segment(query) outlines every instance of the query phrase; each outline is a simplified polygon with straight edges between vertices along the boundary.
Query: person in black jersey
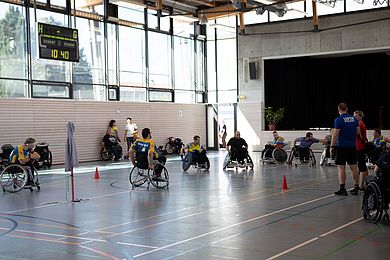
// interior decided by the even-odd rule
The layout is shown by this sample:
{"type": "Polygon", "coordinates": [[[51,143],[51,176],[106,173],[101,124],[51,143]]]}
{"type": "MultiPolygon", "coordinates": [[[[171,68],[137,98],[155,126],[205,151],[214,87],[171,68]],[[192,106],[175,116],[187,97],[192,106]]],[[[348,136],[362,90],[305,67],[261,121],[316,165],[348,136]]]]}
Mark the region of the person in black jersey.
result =
{"type": "Polygon", "coordinates": [[[226,148],[227,150],[231,155],[231,160],[236,160],[243,165],[244,161],[244,160],[247,156],[248,152],[247,151],[248,145],[244,139],[240,137],[240,132],[236,131],[234,137],[230,139],[228,143],[226,148]]]}

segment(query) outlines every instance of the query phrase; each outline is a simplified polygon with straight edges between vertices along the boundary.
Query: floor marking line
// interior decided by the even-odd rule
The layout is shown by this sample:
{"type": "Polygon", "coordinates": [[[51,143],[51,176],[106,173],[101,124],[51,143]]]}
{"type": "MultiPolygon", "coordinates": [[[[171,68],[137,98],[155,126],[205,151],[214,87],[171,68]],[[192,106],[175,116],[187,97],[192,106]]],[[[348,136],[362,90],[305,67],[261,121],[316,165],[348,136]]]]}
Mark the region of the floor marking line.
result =
{"type": "MultiPolygon", "coordinates": [[[[156,215],[141,219],[131,221],[115,225],[109,226],[104,228],[93,230],[97,232],[107,229],[125,225],[135,223],[141,221],[150,219],[166,215],[183,211],[196,208],[205,206],[209,206],[213,204],[220,204],[220,202],[213,202],[206,205],[199,205],[179,210],[172,211],[165,213],[156,215]]],[[[285,191],[274,193],[267,195],[263,195],[266,196],[271,196],[281,194],[287,192],[305,188],[307,186],[303,186],[301,187],[285,191]]],[[[274,190],[274,188],[270,188],[268,189],[267,189],[251,193],[245,195],[242,197],[247,197],[254,194],[264,192],[271,190],[274,190]]],[[[242,201],[232,205],[229,205],[228,207],[237,205],[241,203],[247,202],[260,198],[264,198],[262,197],[257,197],[244,201],[242,201]]],[[[311,186],[322,183],[325,181],[320,181],[322,182],[308,184],[308,186],[311,186]]],[[[308,182],[307,181],[306,179],[305,181],[297,182],[298,183],[308,182]]]]}
{"type": "Polygon", "coordinates": [[[199,205],[197,206],[189,207],[182,209],[169,212],[168,212],[161,214],[140,219],[132,221],[126,222],[120,224],[114,225],[99,229],[93,230],[98,232],[102,231],[106,229],[113,228],[125,225],[142,221],[157,217],[168,215],[174,213],[175,213],[192,209],[202,206],[205,206],[203,205],[199,205]]]}
{"type": "Polygon", "coordinates": [[[159,247],[153,246],[143,245],[130,243],[122,242],[116,242],[117,244],[126,245],[140,247],[155,249],[159,247]]]}
{"type": "Polygon", "coordinates": [[[332,194],[321,197],[308,201],[295,205],[282,209],[258,216],[254,218],[243,221],[233,224],[229,225],[225,227],[196,236],[164,246],[157,249],[152,250],[141,253],[134,256],[133,257],[135,258],[150,254],[151,253],[174,246],[203,237],[212,234],[244,224],[273,215],[295,208],[315,202],[321,200],[331,197],[336,196],[333,194],[332,194]]]}
{"type": "Polygon", "coordinates": [[[341,226],[327,232],[320,235],[318,236],[323,237],[324,237],[337,231],[344,228],[345,227],[349,226],[350,225],[360,221],[363,220],[363,217],[361,217],[357,219],[341,226]]]}
{"type": "Polygon", "coordinates": [[[288,253],[293,251],[297,249],[313,242],[319,239],[320,238],[316,237],[314,238],[313,238],[302,243],[293,247],[278,254],[268,258],[265,260],[270,260],[275,259],[288,253]]]}
{"type": "MultiPolygon", "coordinates": [[[[20,221],[18,221],[18,224],[24,224],[34,226],[39,226],[53,228],[63,229],[76,230],[81,230],[78,228],[62,226],[58,226],[43,224],[38,224],[30,222],[20,221]]],[[[0,219],[0,222],[7,222],[7,221],[0,219]]]]}
{"type": "MultiPolygon", "coordinates": [[[[176,221],[182,219],[191,217],[215,211],[226,208],[234,207],[240,204],[242,204],[269,197],[282,194],[286,192],[290,192],[294,190],[295,189],[290,189],[292,190],[283,191],[270,194],[258,197],[228,205],[214,208],[187,215],[176,218],[163,221],[138,228],[125,231],[111,235],[107,236],[109,238],[116,236],[125,234],[156,226],[176,221]]],[[[314,183],[316,184],[312,184],[305,186],[298,188],[301,189],[305,187],[315,185],[319,183],[314,183]]],[[[334,196],[334,194],[330,195],[328,196],[334,196]]]]}
{"type": "Polygon", "coordinates": [[[362,220],[364,218],[362,217],[359,218],[354,220],[347,223],[343,225],[333,229],[318,236],[304,242],[293,247],[275,255],[268,258],[265,260],[270,260],[275,259],[286,254],[304,246],[313,242],[321,238],[331,234],[335,232],[353,224],[362,220]]]}
{"type": "Polygon", "coordinates": [[[56,243],[66,244],[70,245],[74,245],[79,246],[79,243],[74,242],[70,242],[60,241],[48,239],[32,237],[21,236],[17,235],[12,235],[8,234],[7,236],[19,238],[34,240],[42,241],[46,241],[56,243]]]}
{"type": "Polygon", "coordinates": [[[119,260],[119,258],[106,253],[99,250],[88,247],[81,245],[79,245],[80,247],[91,251],[106,257],[110,259],[117,260],[119,260]]]}
{"type": "MultiPolygon", "coordinates": [[[[60,234],[54,233],[49,233],[43,232],[33,231],[17,229],[12,232],[24,233],[25,234],[30,234],[43,235],[55,237],[60,237],[65,239],[70,238],[78,239],[83,240],[94,241],[105,242],[101,239],[98,239],[81,237],[77,237],[60,234]]],[[[0,230],[8,230],[5,228],[0,228],[0,230]]],[[[54,241],[59,241],[62,239],[57,239],[54,241]]]]}

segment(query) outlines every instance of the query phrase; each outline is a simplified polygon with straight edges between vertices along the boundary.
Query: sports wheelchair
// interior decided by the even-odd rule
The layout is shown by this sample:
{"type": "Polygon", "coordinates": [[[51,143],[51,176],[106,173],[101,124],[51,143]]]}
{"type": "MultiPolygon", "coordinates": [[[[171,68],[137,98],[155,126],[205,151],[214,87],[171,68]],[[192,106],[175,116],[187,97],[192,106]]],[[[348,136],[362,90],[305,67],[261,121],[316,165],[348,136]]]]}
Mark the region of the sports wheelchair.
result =
{"type": "Polygon", "coordinates": [[[38,172],[34,166],[29,166],[35,164],[31,160],[30,165],[10,164],[4,168],[1,172],[0,177],[0,182],[3,192],[10,192],[12,193],[17,192],[24,188],[33,191],[33,187],[36,187],[38,191],[40,189],[38,176],[38,172]]]}
{"type": "Polygon", "coordinates": [[[182,167],[184,171],[186,171],[192,166],[197,169],[203,169],[208,170],[210,167],[210,162],[205,152],[204,151],[204,155],[202,152],[197,154],[198,160],[195,160],[193,152],[187,152],[182,158],[182,167]],[[199,156],[204,157],[200,160],[199,156]]]}
{"type": "Polygon", "coordinates": [[[101,159],[104,161],[110,161],[114,159],[115,157],[115,160],[119,160],[122,156],[122,149],[121,145],[117,144],[117,145],[110,148],[105,149],[104,147],[102,148],[101,149],[100,156],[101,154],[101,159]],[[118,156],[119,158],[117,158],[118,156]]]}
{"type": "Polygon", "coordinates": [[[362,205],[363,215],[364,219],[368,220],[373,223],[377,223],[381,220],[383,215],[383,220],[389,222],[389,215],[387,211],[389,209],[390,195],[390,173],[389,169],[379,171],[376,176],[369,181],[365,189],[362,205]]]}
{"type": "Polygon", "coordinates": [[[35,148],[34,151],[38,153],[40,155],[40,159],[35,161],[34,163],[34,167],[38,169],[45,166],[48,168],[50,168],[52,164],[52,154],[50,150],[49,149],[49,144],[47,143],[38,143],[35,148]]]}
{"type": "Polygon", "coordinates": [[[132,190],[136,187],[142,186],[147,181],[147,189],[149,189],[151,183],[156,188],[169,188],[169,175],[168,171],[164,165],[164,164],[157,160],[153,160],[154,170],[148,168],[148,163],[146,162],[137,161],[136,165],[130,170],[129,177],[130,184],[132,185],[132,190]],[[160,177],[154,177],[158,174],[156,173],[160,173],[160,177]]]}
{"type": "Polygon", "coordinates": [[[283,145],[276,145],[275,147],[272,145],[266,145],[266,147],[262,152],[261,158],[263,163],[271,164],[272,163],[276,163],[280,164],[285,163],[288,157],[287,153],[283,147],[283,145]]]}
{"type": "Polygon", "coordinates": [[[245,168],[247,171],[249,167],[252,171],[254,167],[254,165],[253,161],[251,158],[247,150],[245,150],[246,154],[243,163],[238,162],[237,159],[232,159],[232,155],[230,151],[226,156],[224,160],[223,166],[223,170],[226,171],[228,167],[229,168],[236,168],[237,171],[239,167],[240,168],[245,168]]]}
{"type": "Polygon", "coordinates": [[[299,146],[299,145],[298,141],[297,143],[292,149],[289,155],[287,162],[288,165],[292,165],[294,164],[297,168],[298,164],[307,164],[310,166],[315,166],[316,164],[316,160],[313,152],[312,149],[308,148],[308,155],[303,155],[302,152],[303,152],[299,146]],[[300,158],[308,156],[307,160],[305,160],[306,158],[303,160],[300,158]]]}
{"type": "Polygon", "coordinates": [[[0,155],[0,171],[4,169],[9,163],[9,159],[10,155],[12,152],[14,148],[12,145],[8,144],[4,144],[3,146],[2,144],[0,155]]]}

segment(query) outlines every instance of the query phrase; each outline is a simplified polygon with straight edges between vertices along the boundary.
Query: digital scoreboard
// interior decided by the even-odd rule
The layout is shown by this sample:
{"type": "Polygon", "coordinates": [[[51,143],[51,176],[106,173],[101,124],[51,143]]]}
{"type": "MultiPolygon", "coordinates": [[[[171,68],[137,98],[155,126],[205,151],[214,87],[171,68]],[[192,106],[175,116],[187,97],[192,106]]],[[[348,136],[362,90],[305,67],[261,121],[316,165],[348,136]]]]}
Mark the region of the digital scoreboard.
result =
{"type": "Polygon", "coordinates": [[[78,30],[70,28],[51,25],[42,23],[38,23],[38,38],[39,58],[57,60],[64,61],[79,62],[79,49],[78,34],[78,30]]]}

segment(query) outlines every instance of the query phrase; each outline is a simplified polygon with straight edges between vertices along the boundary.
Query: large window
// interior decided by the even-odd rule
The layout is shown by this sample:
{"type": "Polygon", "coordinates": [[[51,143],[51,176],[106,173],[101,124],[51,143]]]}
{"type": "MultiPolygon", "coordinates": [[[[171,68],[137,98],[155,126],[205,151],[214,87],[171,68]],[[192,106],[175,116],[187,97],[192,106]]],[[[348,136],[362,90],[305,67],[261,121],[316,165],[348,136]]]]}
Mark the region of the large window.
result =
{"type": "Polygon", "coordinates": [[[163,34],[153,32],[149,32],[148,37],[149,67],[149,87],[158,88],[172,88],[171,81],[171,36],[163,34]]]}
{"type": "Polygon", "coordinates": [[[279,16],[277,13],[273,12],[269,12],[270,16],[270,21],[276,21],[293,19],[302,18],[304,17],[304,2],[302,1],[298,2],[292,3],[287,3],[285,7],[286,10],[287,8],[287,12],[282,16],[279,16]]]}
{"type": "Polygon", "coordinates": [[[374,5],[373,2],[375,1],[371,0],[348,0],[347,2],[346,9],[347,13],[349,11],[353,11],[369,9],[379,8],[388,6],[388,1],[384,0],[380,0],[382,1],[379,1],[384,3],[382,5],[378,3],[379,4],[374,5]]]}
{"type": "MultiPolygon", "coordinates": [[[[23,79],[27,78],[26,59],[26,26],[25,13],[22,7],[4,3],[0,3],[0,9],[2,10],[0,13],[0,78],[14,78],[23,79]]],[[[3,82],[0,85],[3,92],[13,92],[7,88],[13,87],[10,81],[3,82]]],[[[19,83],[15,84],[19,86],[19,83]]]]}
{"type": "MultiPolygon", "coordinates": [[[[340,13],[344,12],[344,2],[342,1],[337,1],[336,0],[335,5],[329,5],[324,2],[326,2],[325,0],[321,2],[323,2],[326,4],[319,3],[317,2],[316,4],[317,8],[317,12],[318,16],[325,15],[329,14],[340,13]]],[[[313,15],[312,0],[306,0],[306,8],[307,16],[311,17],[313,15]]],[[[349,0],[351,1],[353,0],[349,0]]]]}
{"type": "Polygon", "coordinates": [[[98,21],[81,18],[76,18],[76,27],[79,31],[79,41],[80,57],[80,61],[74,65],[73,72],[73,82],[76,83],[93,84],[91,83],[100,84],[104,84],[105,80],[104,76],[105,72],[104,51],[104,46],[103,23],[98,21]]]}
{"type": "MultiPolygon", "coordinates": [[[[231,90],[236,91],[237,87],[237,66],[236,43],[236,39],[225,39],[223,40],[217,40],[217,47],[218,51],[217,64],[218,89],[218,103],[222,102],[222,99],[226,99],[224,102],[237,102],[236,97],[231,99],[226,100],[227,99],[226,93],[221,92],[221,90],[231,90]]],[[[233,97],[230,94],[229,97],[233,97]]]]}
{"type": "MultiPolygon", "coordinates": [[[[142,24],[144,24],[144,9],[142,6],[136,5],[122,1],[121,1],[119,6],[118,4],[118,18],[124,20],[126,20],[142,24]]],[[[115,5],[119,2],[110,0],[111,3],[112,1],[115,5]]]]}
{"type": "Polygon", "coordinates": [[[85,100],[94,100],[103,101],[107,99],[107,89],[105,85],[82,84],[81,84],[74,84],[73,87],[73,97],[74,99],[85,100]]]}
{"type": "Polygon", "coordinates": [[[23,98],[28,96],[28,81],[24,80],[8,79],[0,79],[0,98],[23,98]]]}
{"type": "Polygon", "coordinates": [[[175,54],[174,52],[175,61],[174,65],[175,69],[175,89],[190,90],[195,90],[194,81],[194,49],[193,40],[179,37],[174,37],[174,48],[175,54]]]}
{"type": "Polygon", "coordinates": [[[176,90],[175,93],[175,102],[178,103],[195,103],[195,92],[193,91],[180,91],[176,90]]]}
{"type": "Polygon", "coordinates": [[[123,26],[119,26],[119,49],[120,57],[119,55],[120,73],[120,85],[142,87],[146,87],[145,78],[146,80],[146,74],[145,41],[145,31],[128,27],[123,26]]]}
{"type": "Polygon", "coordinates": [[[117,47],[117,26],[113,24],[108,24],[107,27],[108,36],[107,37],[107,55],[108,63],[107,61],[108,66],[107,71],[108,69],[108,84],[111,85],[118,85],[118,79],[117,56],[118,58],[117,52],[118,48],[117,47]]]}
{"type": "Polygon", "coordinates": [[[70,84],[63,83],[57,82],[59,83],[39,82],[34,82],[33,86],[32,87],[32,97],[41,97],[62,98],[70,98],[70,94],[71,92],[70,88],[70,84]]]}
{"type": "Polygon", "coordinates": [[[216,86],[216,63],[215,54],[216,56],[215,47],[216,49],[215,33],[216,29],[213,27],[209,27],[208,25],[207,30],[207,44],[206,42],[207,48],[207,75],[208,97],[208,103],[217,103],[216,86]]]}
{"type": "Polygon", "coordinates": [[[95,14],[104,15],[104,7],[103,0],[98,1],[84,0],[79,0],[73,1],[74,0],[71,1],[72,7],[72,9],[75,9],[79,11],[87,12],[95,14]],[[73,4],[74,2],[76,6],[74,8],[73,4]]]}
{"type": "Polygon", "coordinates": [[[120,87],[120,100],[125,101],[130,101],[145,102],[146,100],[146,88],[142,88],[124,87],[120,87]]]}
{"type": "Polygon", "coordinates": [[[204,51],[205,42],[203,41],[198,40],[197,42],[196,55],[196,77],[197,75],[196,84],[196,90],[199,91],[205,91],[205,49],[204,51]]]}

